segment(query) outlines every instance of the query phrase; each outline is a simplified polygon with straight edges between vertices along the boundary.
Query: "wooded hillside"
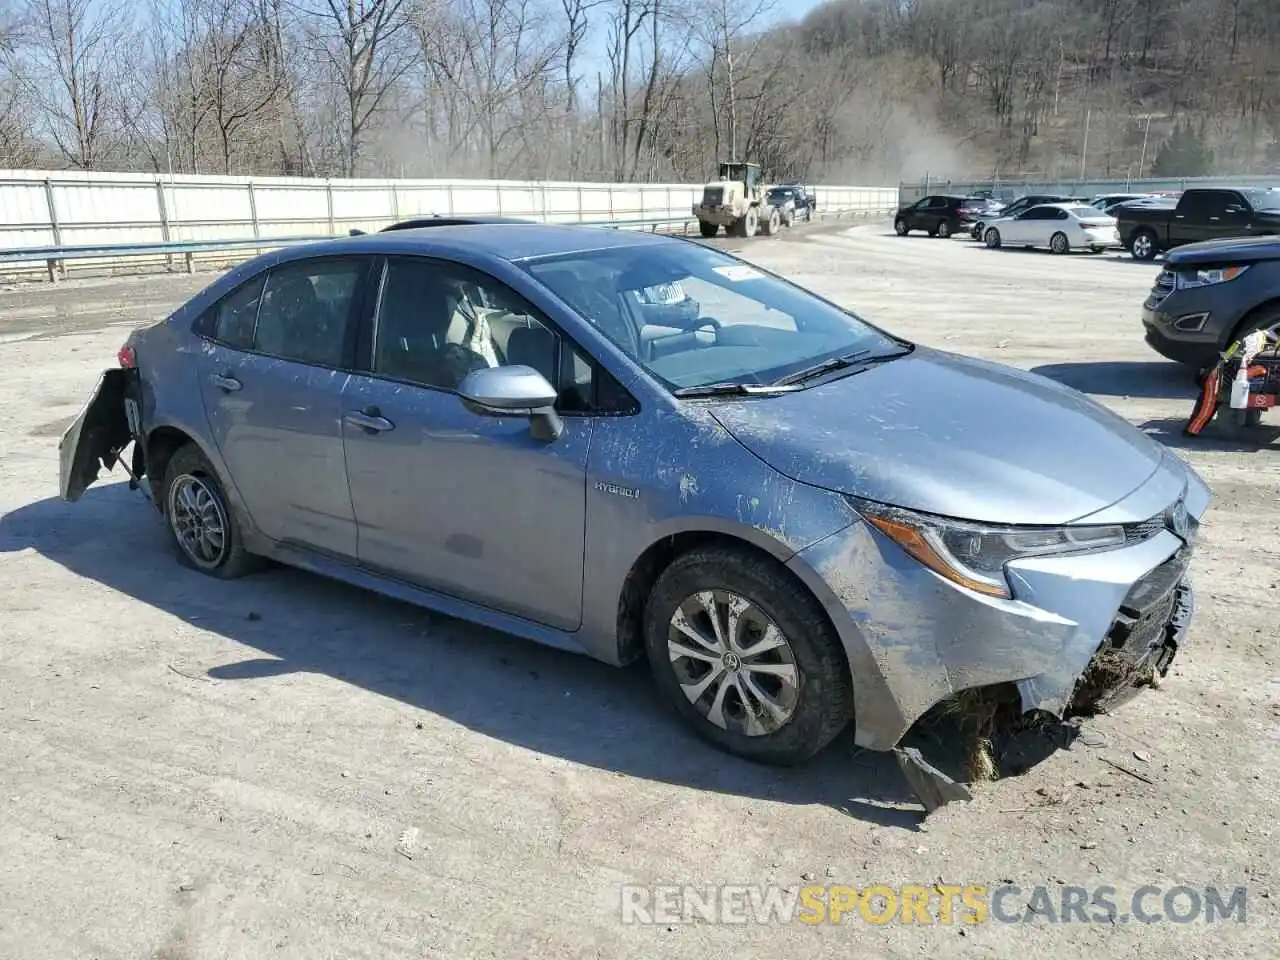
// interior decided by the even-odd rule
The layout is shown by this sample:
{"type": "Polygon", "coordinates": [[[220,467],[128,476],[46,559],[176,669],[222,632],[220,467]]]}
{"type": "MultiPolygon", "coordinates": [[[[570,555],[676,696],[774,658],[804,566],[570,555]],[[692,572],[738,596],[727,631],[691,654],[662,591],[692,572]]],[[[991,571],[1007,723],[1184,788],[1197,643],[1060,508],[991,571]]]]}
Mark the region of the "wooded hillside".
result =
{"type": "Polygon", "coordinates": [[[779,19],[769,0],[16,0],[0,10],[0,166],[221,173],[699,180],[730,155],[762,162],[772,175],[847,182],[1024,172],[1059,175],[1108,175],[1280,172],[1280,3],[1275,0],[834,0],[798,22],[763,28],[779,19]]]}

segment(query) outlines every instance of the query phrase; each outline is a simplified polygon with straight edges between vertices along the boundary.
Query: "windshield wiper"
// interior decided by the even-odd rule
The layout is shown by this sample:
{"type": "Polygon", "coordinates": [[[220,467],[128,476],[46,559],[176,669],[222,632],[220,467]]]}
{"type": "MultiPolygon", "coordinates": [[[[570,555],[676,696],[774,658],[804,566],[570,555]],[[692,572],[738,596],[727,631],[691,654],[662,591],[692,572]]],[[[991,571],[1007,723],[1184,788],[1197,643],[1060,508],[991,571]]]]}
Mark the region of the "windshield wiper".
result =
{"type": "Polygon", "coordinates": [[[788,386],[800,384],[832,371],[857,365],[864,366],[896,358],[912,351],[912,346],[903,346],[898,349],[876,354],[868,347],[845,355],[830,358],[782,377],[773,382],[775,386],[788,386]]]}
{"type": "Polygon", "coordinates": [[[681,388],[673,391],[674,396],[682,398],[691,398],[734,395],[745,396],[772,395],[790,392],[797,388],[775,384],[757,384],[729,382],[681,388]]]}

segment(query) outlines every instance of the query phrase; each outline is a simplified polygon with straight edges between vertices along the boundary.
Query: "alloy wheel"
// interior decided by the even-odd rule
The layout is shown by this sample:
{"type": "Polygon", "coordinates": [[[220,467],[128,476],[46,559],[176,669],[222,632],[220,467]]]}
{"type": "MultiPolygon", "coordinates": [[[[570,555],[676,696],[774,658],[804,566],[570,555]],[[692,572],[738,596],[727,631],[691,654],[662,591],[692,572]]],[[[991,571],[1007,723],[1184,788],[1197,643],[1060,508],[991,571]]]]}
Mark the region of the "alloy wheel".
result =
{"type": "Polygon", "coordinates": [[[207,482],[201,477],[185,474],[176,478],[170,486],[168,508],[171,526],[179,545],[187,557],[201,569],[209,570],[215,568],[225,559],[228,547],[228,518],[222,503],[207,482]]]}
{"type": "Polygon", "coordinates": [[[1134,238],[1132,250],[1135,257],[1142,260],[1150,259],[1153,245],[1151,239],[1147,234],[1143,233],[1134,238]]]}
{"type": "Polygon", "coordinates": [[[683,693],[708,721],[723,729],[751,736],[763,736],[776,732],[793,717],[799,702],[799,671],[791,645],[775,622],[751,601],[730,591],[701,591],[683,600],[670,619],[667,646],[671,665],[683,693]]]}

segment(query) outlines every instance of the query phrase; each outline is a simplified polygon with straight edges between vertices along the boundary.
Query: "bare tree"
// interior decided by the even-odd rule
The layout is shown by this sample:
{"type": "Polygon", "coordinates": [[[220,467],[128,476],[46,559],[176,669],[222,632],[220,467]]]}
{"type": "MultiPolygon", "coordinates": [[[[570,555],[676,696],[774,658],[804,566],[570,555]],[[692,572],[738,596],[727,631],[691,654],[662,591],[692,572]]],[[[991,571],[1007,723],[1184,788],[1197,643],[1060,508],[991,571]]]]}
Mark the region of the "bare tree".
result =
{"type": "Polygon", "coordinates": [[[116,104],[113,93],[119,73],[127,15],[117,0],[31,0],[26,11],[31,27],[31,41],[27,52],[31,71],[24,77],[30,97],[41,106],[46,129],[60,153],[73,167],[93,170],[107,156],[119,132],[109,123],[116,104]]]}
{"type": "Polygon", "coordinates": [[[454,11],[438,19],[416,21],[420,46],[435,82],[446,91],[455,110],[461,109],[461,118],[454,119],[458,147],[473,138],[479,158],[490,177],[498,178],[509,170],[508,147],[520,140],[528,125],[546,125],[547,117],[534,94],[547,91],[547,84],[561,51],[560,39],[549,35],[546,14],[529,0],[458,0],[454,11]]]}
{"type": "Polygon", "coordinates": [[[735,160],[746,159],[739,156],[739,107],[738,86],[750,65],[752,57],[763,37],[752,29],[775,6],[775,0],[749,0],[744,4],[729,0],[708,0],[701,12],[701,33],[709,54],[707,65],[709,93],[714,113],[717,150],[720,145],[720,118],[722,113],[726,124],[729,157],[735,160]]]}
{"type": "Polygon", "coordinates": [[[413,65],[411,51],[404,41],[408,24],[406,0],[325,0],[323,7],[303,10],[318,62],[341,91],[340,133],[343,176],[355,176],[359,169],[363,142],[374,118],[385,105],[392,90],[413,65]]]}

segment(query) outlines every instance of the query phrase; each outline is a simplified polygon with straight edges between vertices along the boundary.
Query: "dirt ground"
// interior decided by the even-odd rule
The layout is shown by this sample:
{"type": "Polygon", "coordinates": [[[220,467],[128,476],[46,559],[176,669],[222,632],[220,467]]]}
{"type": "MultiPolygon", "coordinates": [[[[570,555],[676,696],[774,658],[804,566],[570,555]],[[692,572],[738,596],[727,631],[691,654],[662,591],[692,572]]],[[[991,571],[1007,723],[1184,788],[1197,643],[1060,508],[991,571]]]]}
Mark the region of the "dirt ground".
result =
{"type": "Polygon", "coordinates": [[[75,506],[57,500],[57,440],[134,322],[157,319],[212,278],[208,275],[92,280],[0,290],[0,572],[5,610],[0,669],[0,957],[17,958],[628,957],[779,957],[1202,958],[1275,957],[1280,750],[1280,445],[1264,450],[1180,438],[1194,395],[1185,373],[1150,353],[1141,340],[1138,310],[1157,268],[1124,258],[989,251],[968,240],[898,239],[882,224],[731,244],[753,258],[918,341],[1038,370],[1089,392],[1187,457],[1215,490],[1193,570],[1201,609],[1171,677],[1024,774],[976,787],[972,803],[951,805],[924,822],[891,758],[856,750],[847,737],[802,770],[762,770],[698,743],[659,706],[642,669],[624,671],[480,629],[286,569],[224,584],[177,567],[156,514],[122,483],[101,484],[75,506]],[[810,884],[1017,885],[1002,909],[1026,923],[870,924],[855,911],[839,923],[622,923],[621,884],[773,884],[792,891],[810,884]],[[1247,921],[1050,923],[1031,891],[1110,886],[1123,914],[1138,887],[1247,888],[1247,921]]]}

